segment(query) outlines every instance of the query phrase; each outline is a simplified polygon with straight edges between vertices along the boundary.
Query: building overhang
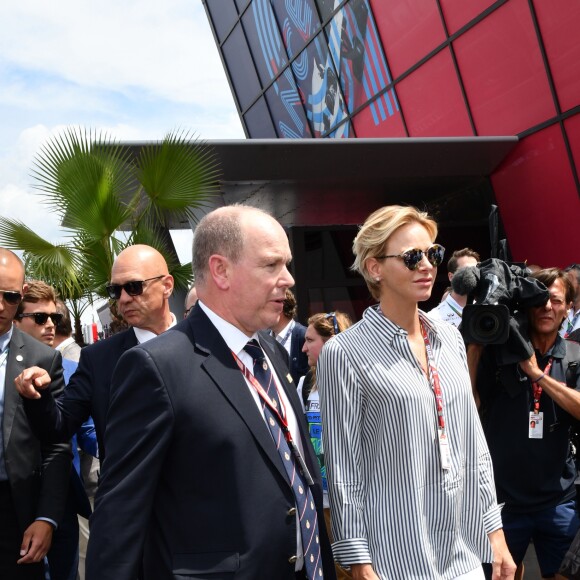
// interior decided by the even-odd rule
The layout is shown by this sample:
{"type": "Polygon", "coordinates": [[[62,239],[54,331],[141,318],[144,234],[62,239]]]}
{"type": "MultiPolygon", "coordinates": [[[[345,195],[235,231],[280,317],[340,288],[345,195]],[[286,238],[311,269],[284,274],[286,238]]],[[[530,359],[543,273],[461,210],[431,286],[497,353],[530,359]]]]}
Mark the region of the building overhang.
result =
{"type": "MultiPolygon", "coordinates": [[[[210,140],[203,142],[214,150],[221,171],[220,192],[210,208],[237,203],[257,206],[269,211],[285,226],[306,225],[358,224],[362,222],[368,214],[381,206],[395,203],[410,204],[422,207],[442,197],[478,186],[490,176],[519,141],[516,136],[484,137],[371,139],[287,139],[210,140]]],[[[171,229],[191,228],[191,223],[171,223],[171,229]]],[[[128,143],[136,152],[149,143],[128,143]]],[[[198,218],[208,211],[207,207],[198,213],[198,218]]]]}

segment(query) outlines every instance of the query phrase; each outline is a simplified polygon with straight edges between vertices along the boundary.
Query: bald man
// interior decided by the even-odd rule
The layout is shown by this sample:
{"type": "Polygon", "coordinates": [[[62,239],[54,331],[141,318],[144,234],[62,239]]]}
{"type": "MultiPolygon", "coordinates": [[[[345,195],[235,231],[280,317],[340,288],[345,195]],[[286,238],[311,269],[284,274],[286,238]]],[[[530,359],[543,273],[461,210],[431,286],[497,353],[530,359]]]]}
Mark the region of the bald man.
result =
{"type": "Polygon", "coordinates": [[[55,401],[46,387],[51,381],[46,371],[37,367],[28,368],[17,377],[15,384],[24,401],[24,405],[30,424],[40,439],[53,442],[68,441],[89,417],[93,416],[99,447],[99,457],[102,462],[106,454],[104,443],[104,434],[109,403],[111,378],[118,360],[125,351],[160,334],[176,323],[175,318],[169,308],[169,298],[173,290],[174,282],[163,256],[154,248],[144,245],[135,245],[127,248],[120,253],[113,264],[110,283],[107,287],[108,295],[117,302],[118,311],[131,327],[105,340],[86,347],[82,350],[77,371],[72,376],[63,396],[55,401]]]}
{"type": "Polygon", "coordinates": [[[45,577],[42,560],[50,547],[54,528],[61,521],[66,502],[71,461],[70,447],[65,444],[44,444],[33,435],[13,384],[14,377],[28,364],[37,364],[51,373],[53,381],[50,386],[51,396],[60,394],[64,386],[60,354],[46,345],[22,332],[12,324],[28,285],[24,283],[24,267],[19,258],[8,250],[0,247],[0,578],[15,580],[41,580],[45,577]]]}

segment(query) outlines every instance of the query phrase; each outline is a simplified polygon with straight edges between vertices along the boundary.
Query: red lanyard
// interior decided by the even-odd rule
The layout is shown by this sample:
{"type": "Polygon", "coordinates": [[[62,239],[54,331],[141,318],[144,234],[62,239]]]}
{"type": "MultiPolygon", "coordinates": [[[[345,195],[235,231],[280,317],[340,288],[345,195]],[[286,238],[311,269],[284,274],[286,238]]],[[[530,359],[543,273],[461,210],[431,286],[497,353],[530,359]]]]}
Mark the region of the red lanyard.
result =
{"type": "MultiPolygon", "coordinates": [[[[533,391],[534,403],[533,401],[534,409],[534,413],[538,415],[540,408],[540,401],[541,395],[543,390],[539,383],[532,383],[533,391]]],[[[550,357],[549,361],[547,365],[543,371],[543,375],[549,375],[550,371],[553,361],[553,357],[550,357]]]]}
{"type": "Polygon", "coordinates": [[[427,333],[422,323],[419,323],[425,344],[426,352],[429,368],[429,381],[434,393],[435,397],[439,428],[443,430],[445,429],[445,425],[443,409],[444,409],[443,396],[438,373],[434,360],[432,349],[427,333]]]}
{"type": "MultiPolygon", "coordinates": [[[[284,403],[278,392],[278,397],[281,409],[278,410],[277,405],[273,400],[269,398],[262,386],[252,373],[235,353],[231,351],[234,358],[245,377],[256,391],[262,400],[263,402],[278,419],[280,427],[284,434],[286,439],[289,443],[293,440],[288,425],[284,403]]],[[[275,381],[273,386],[277,389],[275,381]]]]}
{"type": "Polygon", "coordinates": [[[280,395],[275,382],[274,385],[277,391],[281,409],[278,410],[276,402],[270,399],[259,382],[253,374],[233,351],[231,351],[235,360],[245,377],[256,391],[264,403],[277,418],[281,429],[289,446],[297,461],[301,472],[305,480],[308,485],[313,485],[314,481],[302,456],[297,446],[294,442],[288,424],[284,403],[280,395]]]}

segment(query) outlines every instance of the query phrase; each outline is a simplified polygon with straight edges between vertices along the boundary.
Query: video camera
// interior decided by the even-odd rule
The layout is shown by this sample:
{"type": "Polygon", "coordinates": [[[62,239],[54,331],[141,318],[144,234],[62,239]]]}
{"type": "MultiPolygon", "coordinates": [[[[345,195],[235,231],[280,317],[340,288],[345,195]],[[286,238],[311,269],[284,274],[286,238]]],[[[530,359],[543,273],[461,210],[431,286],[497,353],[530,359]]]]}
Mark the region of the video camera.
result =
{"type": "Polygon", "coordinates": [[[452,288],[458,294],[468,296],[468,303],[463,311],[460,329],[466,343],[503,345],[498,353],[499,363],[508,364],[530,358],[534,351],[528,337],[526,308],[543,306],[548,300],[549,292],[545,285],[536,279],[529,277],[530,272],[524,264],[510,264],[495,258],[483,261],[474,267],[462,268],[456,272],[451,281],[452,288]]]}

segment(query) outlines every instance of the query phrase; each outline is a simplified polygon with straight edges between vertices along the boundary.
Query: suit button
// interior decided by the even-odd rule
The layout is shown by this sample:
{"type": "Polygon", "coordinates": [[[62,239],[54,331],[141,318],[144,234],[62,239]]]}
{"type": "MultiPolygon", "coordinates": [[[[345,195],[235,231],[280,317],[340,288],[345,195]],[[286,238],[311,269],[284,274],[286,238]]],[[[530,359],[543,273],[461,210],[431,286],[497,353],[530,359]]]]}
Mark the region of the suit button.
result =
{"type": "Polygon", "coordinates": [[[288,516],[295,516],[297,512],[297,509],[294,507],[293,507],[289,509],[287,513],[288,516]]]}
{"type": "Polygon", "coordinates": [[[288,559],[288,562],[291,564],[295,564],[297,560],[297,556],[295,554],[288,559]]]}

